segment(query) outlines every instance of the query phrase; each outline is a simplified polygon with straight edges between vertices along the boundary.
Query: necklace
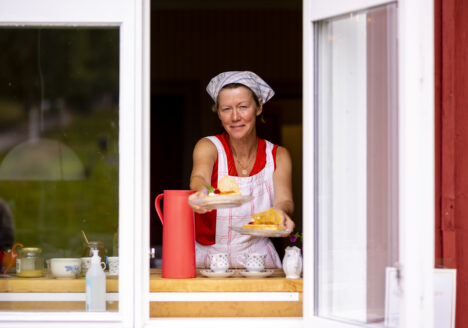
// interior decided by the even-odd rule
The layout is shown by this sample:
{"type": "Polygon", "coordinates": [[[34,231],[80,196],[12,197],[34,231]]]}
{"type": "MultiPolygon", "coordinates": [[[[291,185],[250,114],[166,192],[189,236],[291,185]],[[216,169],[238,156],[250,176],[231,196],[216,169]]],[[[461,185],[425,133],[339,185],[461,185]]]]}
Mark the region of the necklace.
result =
{"type": "Polygon", "coordinates": [[[250,166],[252,161],[255,157],[256,156],[250,156],[248,163],[246,165],[242,165],[236,155],[235,158],[235,159],[241,169],[241,173],[244,175],[246,175],[248,174],[248,170],[250,166]]]}

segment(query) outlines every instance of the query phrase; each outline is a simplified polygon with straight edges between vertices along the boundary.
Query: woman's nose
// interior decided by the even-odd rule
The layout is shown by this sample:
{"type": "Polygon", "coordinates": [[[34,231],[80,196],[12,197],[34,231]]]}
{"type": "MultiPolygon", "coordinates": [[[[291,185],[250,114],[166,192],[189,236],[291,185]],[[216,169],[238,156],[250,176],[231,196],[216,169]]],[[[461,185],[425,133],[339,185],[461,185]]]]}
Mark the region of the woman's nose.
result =
{"type": "Polygon", "coordinates": [[[233,121],[237,121],[239,118],[239,114],[237,109],[233,109],[232,114],[232,119],[233,121]]]}

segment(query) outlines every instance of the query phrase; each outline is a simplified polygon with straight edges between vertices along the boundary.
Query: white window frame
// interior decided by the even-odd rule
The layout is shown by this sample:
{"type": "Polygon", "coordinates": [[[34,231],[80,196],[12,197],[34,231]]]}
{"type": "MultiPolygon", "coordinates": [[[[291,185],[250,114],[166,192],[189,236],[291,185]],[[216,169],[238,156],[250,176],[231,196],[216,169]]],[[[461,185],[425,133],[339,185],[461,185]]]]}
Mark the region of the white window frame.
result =
{"type": "Polygon", "coordinates": [[[13,323],[16,327],[52,327],[57,326],[84,327],[101,326],[112,327],[123,327],[141,326],[142,311],[141,300],[141,292],[148,278],[140,279],[145,274],[143,262],[145,258],[143,246],[146,234],[142,229],[142,217],[149,217],[148,201],[149,193],[149,15],[149,0],[14,0],[0,0],[0,27],[7,27],[102,27],[112,27],[119,28],[119,68],[120,72],[119,81],[119,239],[120,243],[119,252],[121,263],[131,263],[120,267],[119,292],[119,312],[88,313],[78,312],[2,312],[0,326],[10,327],[13,323]]]}
{"type": "MultiPolygon", "coordinates": [[[[399,75],[398,80],[399,104],[399,254],[401,270],[401,286],[403,291],[400,306],[400,327],[433,327],[433,289],[434,247],[434,64],[433,4],[423,0],[404,1],[358,0],[334,0],[328,1],[304,0],[303,60],[303,117],[304,169],[303,178],[304,182],[303,198],[314,199],[314,148],[314,100],[314,22],[355,11],[391,3],[398,3],[398,48],[399,75]]],[[[314,309],[314,250],[313,240],[308,236],[314,236],[314,202],[304,202],[304,248],[308,251],[304,253],[304,322],[316,323],[316,318],[313,312],[305,309],[314,309]]],[[[332,328],[341,326],[327,320],[332,328]]]]}
{"type": "MultiPolygon", "coordinates": [[[[120,267],[119,293],[120,313],[3,312],[0,326],[11,326],[12,321],[16,327],[91,326],[111,326],[204,327],[214,324],[230,327],[255,327],[259,326],[280,327],[352,327],[346,324],[314,316],[314,206],[313,202],[304,202],[304,271],[303,318],[149,319],[149,205],[149,16],[149,0],[0,0],[0,26],[120,26],[120,101],[119,154],[120,158],[119,183],[119,233],[121,262],[134,264],[120,267]]],[[[434,135],[433,4],[422,0],[400,0],[398,4],[399,56],[399,134],[401,142],[399,147],[400,249],[403,294],[400,323],[402,327],[432,327],[433,310],[432,288],[434,217],[434,135]]],[[[314,48],[313,22],[341,14],[391,2],[378,0],[303,0],[303,59],[303,96],[304,182],[303,199],[314,199],[314,91],[314,48]]]]}

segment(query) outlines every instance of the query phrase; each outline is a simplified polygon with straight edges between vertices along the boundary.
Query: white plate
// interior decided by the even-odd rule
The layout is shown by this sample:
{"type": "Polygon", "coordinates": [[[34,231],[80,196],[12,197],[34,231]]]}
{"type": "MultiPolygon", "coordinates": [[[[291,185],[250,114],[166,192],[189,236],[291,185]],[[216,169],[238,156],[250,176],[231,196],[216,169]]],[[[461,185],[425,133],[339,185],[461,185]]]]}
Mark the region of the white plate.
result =
{"type": "Polygon", "coordinates": [[[200,270],[200,274],[210,278],[223,278],[232,276],[237,271],[229,270],[225,271],[227,272],[215,272],[211,270],[200,270]]]}
{"type": "Polygon", "coordinates": [[[200,198],[194,198],[192,201],[197,204],[205,207],[208,209],[214,209],[227,208],[238,207],[247,202],[251,201],[254,197],[247,195],[245,196],[241,195],[218,195],[216,196],[207,196],[200,198]]]}
{"type": "Polygon", "coordinates": [[[289,230],[279,230],[257,229],[249,229],[241,227],[236,227],[232,226],[231,228],[232,230],[240,233],[246,235],[251,235],[261,237],[286,237],[292,232],[289,230]]]}
{"type": "Polygon", "coordinates": [[[262,278],[267,277],[273,274],[274,272],[274,270],[264,270],[260,272],[251,272],[244,270],[240,271],[239,273],[242,275],[248,278],[262,278]]]}

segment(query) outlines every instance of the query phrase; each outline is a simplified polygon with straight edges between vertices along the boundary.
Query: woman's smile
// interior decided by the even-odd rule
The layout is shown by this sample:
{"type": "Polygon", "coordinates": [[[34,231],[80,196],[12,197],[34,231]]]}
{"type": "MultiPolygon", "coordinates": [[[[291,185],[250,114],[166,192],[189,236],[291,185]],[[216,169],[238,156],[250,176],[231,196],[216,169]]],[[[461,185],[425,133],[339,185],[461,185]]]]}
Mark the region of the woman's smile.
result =
{"type": "Polygon", "coordinates": [[[240,129],[246,126],[243,124],[241,125],[231,125],[230,127],[233,129],[240,129]]]}

